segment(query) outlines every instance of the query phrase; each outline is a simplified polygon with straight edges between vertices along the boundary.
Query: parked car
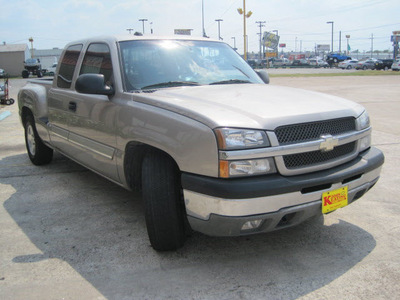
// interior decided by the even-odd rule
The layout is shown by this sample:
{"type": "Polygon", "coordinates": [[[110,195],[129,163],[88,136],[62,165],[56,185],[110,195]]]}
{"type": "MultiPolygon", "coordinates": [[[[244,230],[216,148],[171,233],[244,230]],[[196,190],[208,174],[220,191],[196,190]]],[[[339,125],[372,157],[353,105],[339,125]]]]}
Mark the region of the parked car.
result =
{"type": "Polygon", "coordinates": [[[399,71],[400,69],[400,59],[396,59],[393,63],[391,67],[392,70],[395,71],[399,71]]]}
{"type": "Polygon", "coordinates": [[[393,59],[383,59],[381,60],[377,60],[375,64],[375,69],[378,70],[386,70],[390,69],[393,63],[393,59]]]}
{"type": "Polygon", "coordinates": [[[4,69],[0,69],[0,76],[2,79],[5,75],[5,73],[4,69]]]}
{"type": "Polygon", "coordinates": [[[353,59],[352,58],[346,55],[343,55],[339,53],[331,53],[327,55],[327,60],[326,58],[327,63],[331,66],[334,64],[338,63],[342,61],[349,60],[353,59]]]}
{"type": "Polygon", "coordinates": [[[289,65],[290,65],[290,61],[286,58],[281,58],[283,59],[277,59],[273,62],[273,66],[276,67],[285,67],[289,65]]]}
{"type": "Polygon", "coordinates": [[[325,67],[323,68],[329,67],[329,64],[325,61],[321,59],[316,58],[312,58],[311,60],[310,58],[308,62],[310,66],[317,67],[325,67]]]}
{"type": "Polygon", "coordinates": [[[22,77],[24,78],[28,78],[30,74],[35,75],[40,78],[41,77],[43,76],[41,62],[40,64],[40,59],[32,58],[28,58],[24,63],[24,69],[22,72],[22,77]]]}
{"type": "Polygon", "coordinates": [[[359,70],[360,69],[366,70],[369,69],[373,70],[375,69],[375,65],[377,61],[376,59],[368,59],[366,60],[360,61],[355,65],[355,69],[359,70]]]}
{"type": "Polygon", "coordinates": [[[47,69],[45,74],[47,75],[54,76],[54,75],[56,71],[57,63],[54,63],[52,66],[47,69]]]}
{"type": "Polygon", "coordinates": [[[351,60],[347,60],[343,61],[338,64],[338,67],[342,69],[351,69],[355,68],[356,65],[359,61],[355,59],[351,60]]]}
{"type": "Polygon", "coordinates": [[[305,59],[299,59],[297,60],[293,60],[291,65],[294,66],[310,66],[307,60],[305,59]]]}

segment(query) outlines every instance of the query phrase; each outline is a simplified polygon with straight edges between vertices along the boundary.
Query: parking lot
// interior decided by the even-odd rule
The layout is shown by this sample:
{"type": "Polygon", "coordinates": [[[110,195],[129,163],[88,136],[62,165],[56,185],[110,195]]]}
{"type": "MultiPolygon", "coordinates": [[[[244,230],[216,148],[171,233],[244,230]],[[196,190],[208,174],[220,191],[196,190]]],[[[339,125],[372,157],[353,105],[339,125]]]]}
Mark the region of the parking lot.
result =
{"type": "MultiPolygon", "coordinates": [[[[400,162],[400,76],[341,76],[335,77],[287,77],[271,78],[271,84],[302,88],[348,98],[365,106],[369,111],[373,128],[373,143],[384,152],[386,159],[380,180],[370,192],[353,204],[321,218],[290,229],[248,237],[228,238],[215,238],[193,233],[183,248],[175,252],[159,253],[152,249],[148,240],[140,196],[131,193],[57,154],[50,165],[38,167],[31,164],[26,153],[22,126],[19,121],[17,104],[0,108],[0,133],[0,299],[398,299],[400,292],[400,188],[398,175],[400,162]]],[[[11,83],[11,96],[16,100],[18,90],[27,80],[13,79],[11,83]]]]}

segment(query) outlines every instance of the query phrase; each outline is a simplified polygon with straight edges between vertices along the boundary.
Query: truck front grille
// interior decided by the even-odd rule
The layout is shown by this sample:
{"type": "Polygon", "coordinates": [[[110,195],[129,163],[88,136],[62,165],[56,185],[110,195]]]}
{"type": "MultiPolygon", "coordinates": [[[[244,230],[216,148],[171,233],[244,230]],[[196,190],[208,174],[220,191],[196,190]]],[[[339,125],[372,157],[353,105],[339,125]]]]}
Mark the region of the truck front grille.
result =
{"type": "Polygon", "coordinates": [[[321,135],[327,134],[331,134],[332,136],[345,133],[346,132],[354,131],[356,127],[355,119],[351,117],[347,118],[343,118],[324,121],[298,124],[283,126],[276,128],[275,133],[280,145],[286,144],[293,143],[303,142],[312,140],[319,139],[321,135]]]}
{"type": "MultiPolygon", "coordinates": [[[[307,142],[320,139],[322,135],[330,135],[334,136],[354,131],[356,130],[356,120],[352,117],[345,118],[342,118],[316,122],[305,123],[282,126],[275,129],[275,132],[279,145],[284,145],[307,142]]],[[[307,152],[292,154],[281,157],[282,167],[284,168],[280,170],[285,172],[290,171],[302,172],[301,169],[308,170],[311,166],[314,170],[323,169],[325,165],[329,164],[330,165],[335,164],[335,161],[344,161],[354,155],[357,148],[357,141],[338,146],[329,152],[317,151],[307,152]]]]}
{"type": "Polygon", "coordinates": [[[302,153],[283,156],[284,162],[287,169],[292,169],[306,167],[323,163],[327,163],[334,160],[339,159],[353,153],[356,146],[356,142],[352,142],[347,144],[336,147],[331,151],[327,152],[315,151],[302,153]]]}

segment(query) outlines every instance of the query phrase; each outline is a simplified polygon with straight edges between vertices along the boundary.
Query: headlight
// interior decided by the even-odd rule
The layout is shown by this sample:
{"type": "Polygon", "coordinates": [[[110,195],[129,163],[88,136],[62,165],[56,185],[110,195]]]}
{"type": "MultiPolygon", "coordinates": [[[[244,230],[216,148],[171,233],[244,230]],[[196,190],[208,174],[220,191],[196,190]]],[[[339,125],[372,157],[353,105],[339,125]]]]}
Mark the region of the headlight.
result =
{"type": "Polygon", "coordinates": [[[220,150],[235,150],[257,148],[270,146],[268,139],[264,131],[257,130],[239,129],[223,128],[215,129],[218,142],[218,146],[220,150]]]}
{"type": "MultiPolygon", "coordinates": [[[[368,114],[365,110],[361,116],[357,118],[358,130],[362,130],[370,127],[370,119],[368,114]]],[[[367,149],[371,146],[371,135],[369,134],[361,139],[360,138],[359,145],[359,151],[361,152],[367,149]]]]}
{"type": "Polygon", "coordinates": [[[276,172],[276,168],[274,162],[272,158],[266,158],[262,159],[245,160],[235,161],[228,161],[220,160],[220,177],[224,178],[228,178],[242,176],[250,176],[268,174],[276,172]]]}
{"type": "Polygon", "coordinates": [[[365,110],[361,116],[357,118],[358,128],[358,130],[362,130],[367,128],[370,127],[370,120],[368,112],[365,110]]]}

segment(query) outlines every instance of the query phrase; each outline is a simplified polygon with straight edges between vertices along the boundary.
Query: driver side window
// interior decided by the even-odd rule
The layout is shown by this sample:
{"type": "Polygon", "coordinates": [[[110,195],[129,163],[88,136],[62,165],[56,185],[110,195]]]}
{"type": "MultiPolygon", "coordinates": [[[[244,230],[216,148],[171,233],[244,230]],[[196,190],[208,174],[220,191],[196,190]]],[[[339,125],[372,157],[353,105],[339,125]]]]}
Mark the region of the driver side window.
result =
{"type": "Polygon", "coordinates": [[[89,73],[94,74],[103,74],[105,78],[105,82],[110,82],[113,73],[112,66],[110,50],[107,44],[99,43],[92,43],[88,48],[85,55],[80,72],[80,75],[89,73]]]}

